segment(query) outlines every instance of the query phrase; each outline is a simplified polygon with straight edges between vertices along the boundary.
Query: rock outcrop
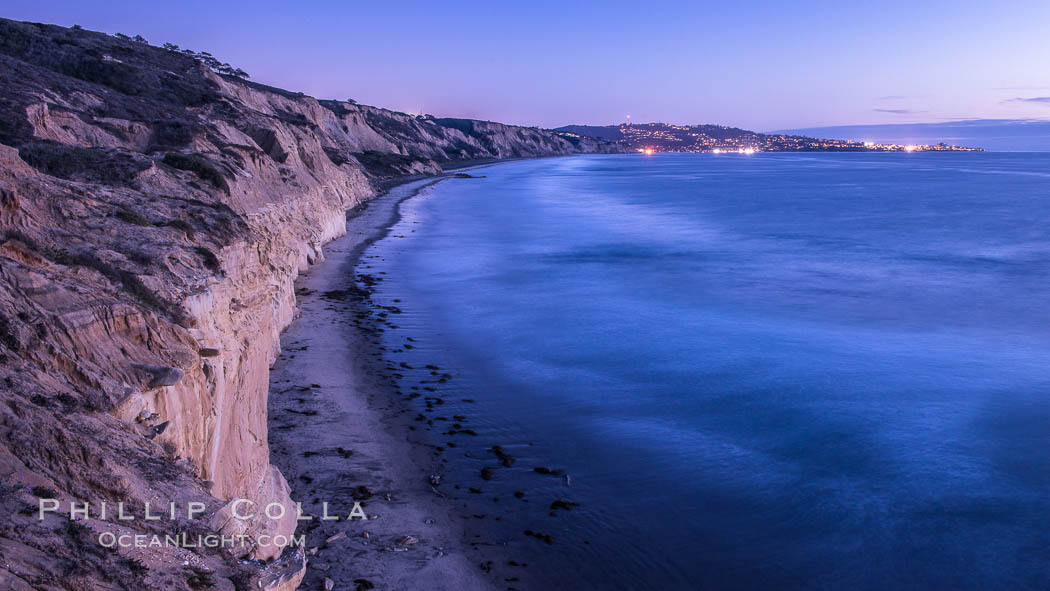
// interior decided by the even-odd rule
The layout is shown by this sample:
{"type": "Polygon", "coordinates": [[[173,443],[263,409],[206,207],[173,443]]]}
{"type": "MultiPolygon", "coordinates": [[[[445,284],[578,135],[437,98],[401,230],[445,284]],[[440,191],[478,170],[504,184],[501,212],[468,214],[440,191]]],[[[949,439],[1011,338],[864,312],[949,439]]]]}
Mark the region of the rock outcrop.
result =
{"type": "Polygon", "coordinates": [[[376,194],[378,182],[403,174],[440,174],[442,164],[462,160],[623,151],[619,145],[540,130],[471,120],[421,118],[349,102],[324,101],[214,73],[192,57],[129,40],[76,29],[0,20],[0,471],[3,507],[11,517],[0,527],[0,581],[10,588],[86,589],[106,583],[135,589],[250,588],[292,589],[301,581],[302,555],[285,552],[260,540],[292,533],[295,515],[230,522],[231,504],[241,498],[260,508],[275,502],[294,509],[284,477],[269,462],[266,419],[268,368],[279,351],[279,334],[295,315],[294,277],[321,257],[323,244],[345,232],[345,212],[376,194]],[[164,535],[173,532],[244,534],[247,544],[234,551],[212,548],[108,548],[98,543],[102,534],[164,535]],[[97,514],[102,502],[123,504],[140,519],[118,522],[97,514]],[[142,519],[147,503],[162,504],[163,521],[142,519]],[[38,518],[41,499],[59,499],[61,509],[38,518]],[[69,504],[87,502],[91,514],[70,519],[69,504]],[[204,510],[197,516],[185,512],[196,502],[204,510]],[[169,519],[169,502],[179,507],[169,519]]]}

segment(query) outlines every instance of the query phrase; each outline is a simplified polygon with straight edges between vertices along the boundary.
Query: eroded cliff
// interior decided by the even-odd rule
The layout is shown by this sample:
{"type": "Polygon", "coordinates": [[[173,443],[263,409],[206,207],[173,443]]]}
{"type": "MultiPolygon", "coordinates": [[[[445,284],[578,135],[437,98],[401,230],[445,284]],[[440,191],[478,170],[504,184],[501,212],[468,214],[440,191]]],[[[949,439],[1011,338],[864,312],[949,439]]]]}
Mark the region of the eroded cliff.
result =
{"type": "Polygon", "coordinates": [[[99,533],[242,532],[251,540],[294,531],[294,512],[283,519],[232,520],[229,503],[237,498],[292,506],[287,482],[269,462],[266,426],[268,369],[279,349],[279,333],[295,315],[294,277],[321,257],[321,245],[344,232],[346,211],[376,194],[377,181],[404,174],[436,174],[450,161],[622,150],[619,146],[585,138],[567,138],[548,131],[469,120],[421,118],[349,102],[323,101],[217,74],[192,57],[129,40],[81,30],[0,20],[0,439],[3,511],[9,516],[0,527],[0,587],[86,589],[102,584],[137,589],[296,587],[304,557],[288,553],[277,562],[280,547],[256,543],[237,551],[202,548],[109,549],[98,544],[99,533]],[[124,503],[136,521],[103,520],[97,513],[101,502],[124,503]],[[171,501],[179,506],[175,518],[149,522],[141,517],[147,502],[167,513],[171,501]],[[63,508],[38,519],[39,498],[61,498],[63,508]],[[69,519],[70,502],[91,503],[88,518],[69,519]],[[188,520],[185,507],[202,502],[204,514],[188,520]]]}

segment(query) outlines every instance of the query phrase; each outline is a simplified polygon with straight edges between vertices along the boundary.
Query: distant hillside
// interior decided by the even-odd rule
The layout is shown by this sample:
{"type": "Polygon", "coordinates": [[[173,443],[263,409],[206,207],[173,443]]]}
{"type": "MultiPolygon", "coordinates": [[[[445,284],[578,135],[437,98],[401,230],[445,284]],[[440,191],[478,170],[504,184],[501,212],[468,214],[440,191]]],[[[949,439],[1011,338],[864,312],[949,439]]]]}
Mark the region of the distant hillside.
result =
{"type": "Polygon", "coordinates": [[[823,139],[802,134],[774,133],[766,134],[738,128],[718,125],[677,125],[662,123],[645,123],[602,126],[568,125],[554,130],[570,136],[582,136],[620,142],[637,151],[701,152],[724,151],[772,151],[776,152],[823,151],[969,151],[973,149],[946,144],[938,140],[927,142],[875,142],[855,141],[850,138],[823,139]]]}
{"type": "Polygon", "coordinates": [[[568,133],[586,137],[590,137],[612,141],[620,142],[625,140],[625,137],[619,126],[598,126],[576,125],[569,125],[555,129],[555,131],[568,133]]]}

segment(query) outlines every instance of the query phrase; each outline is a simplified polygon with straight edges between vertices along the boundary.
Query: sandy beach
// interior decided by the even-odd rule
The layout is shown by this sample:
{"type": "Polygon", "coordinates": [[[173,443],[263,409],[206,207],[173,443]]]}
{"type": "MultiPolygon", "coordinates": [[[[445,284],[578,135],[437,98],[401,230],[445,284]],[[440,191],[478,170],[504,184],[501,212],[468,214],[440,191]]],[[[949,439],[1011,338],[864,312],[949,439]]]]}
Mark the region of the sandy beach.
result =
{"type": "Polygon", "coordinates": [[[481,590],[496,587],[481,565],[488,559],[465,542],[461,519],[428,479],[438,468],[432,450],[416,434],[412,418],[376,355],[375,337],[383,328],[367,313],[367,295],[355,286],[354,268],[368,244],[384,235],[397,218],[398,204],[442,179],[428,178],[397,186],[348,214],[347,234],[325,247],[326,261],[311,268],[296,284],[300,315],[282,336],[282,354],[272,367],[269,406],[269,438],[273,462],[288,478],[294,499],[302,502],[303,513],[315,518],[300,525],[297,534],[305,534],[310,566],[302,588],[322,588],[327,577],[340,589],[370,589],[372,584],[387,589],[481,590]],[[356,501],[361,501],[368,520],[346,520],[356,501]],[[321,519],[327,501],[329,515],[342,517],[339,521],[321,519]]]}

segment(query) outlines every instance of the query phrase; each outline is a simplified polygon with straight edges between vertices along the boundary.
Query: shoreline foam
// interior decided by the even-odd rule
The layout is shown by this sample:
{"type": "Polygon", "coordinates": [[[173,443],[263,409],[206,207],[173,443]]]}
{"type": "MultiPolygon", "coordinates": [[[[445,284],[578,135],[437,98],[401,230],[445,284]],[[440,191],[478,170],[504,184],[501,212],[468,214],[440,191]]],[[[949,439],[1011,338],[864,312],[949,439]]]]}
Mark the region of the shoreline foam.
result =
{"type": "Polygon", "coordinates": [[[306,532],[307,548],[319,548],[310,558],[304,588],[317,587],[328,577],[338,585],[349,585],[359,578],[388,587],[462,590],[495,588],[494,584],[477,565],[483,554],[466,543],[461,514],[429,484],[427,477],[438,469],[423,433],[416,434],[407,404],[396,395],[396,386],[381,374],[374,338],[378,327],[362,317],[369,303],[356,292],[355,269],[368,245],[382,238],[399,219],[398,205],[444,179],[423,179],[399,185],[356,209],[347,221],[347,234],[325,246],[326,260],[303,275],[297,283],[298,316],[281,337],[283,352],[271,368],[269,419],[271,461],[283,471],[292,487],[292,497],[302,502],[304,514],[320,515],[324,501],[329,503],[337,514],[357,500],[363,501],[369,521],[303,522],[297,533],[306,532]]]}

